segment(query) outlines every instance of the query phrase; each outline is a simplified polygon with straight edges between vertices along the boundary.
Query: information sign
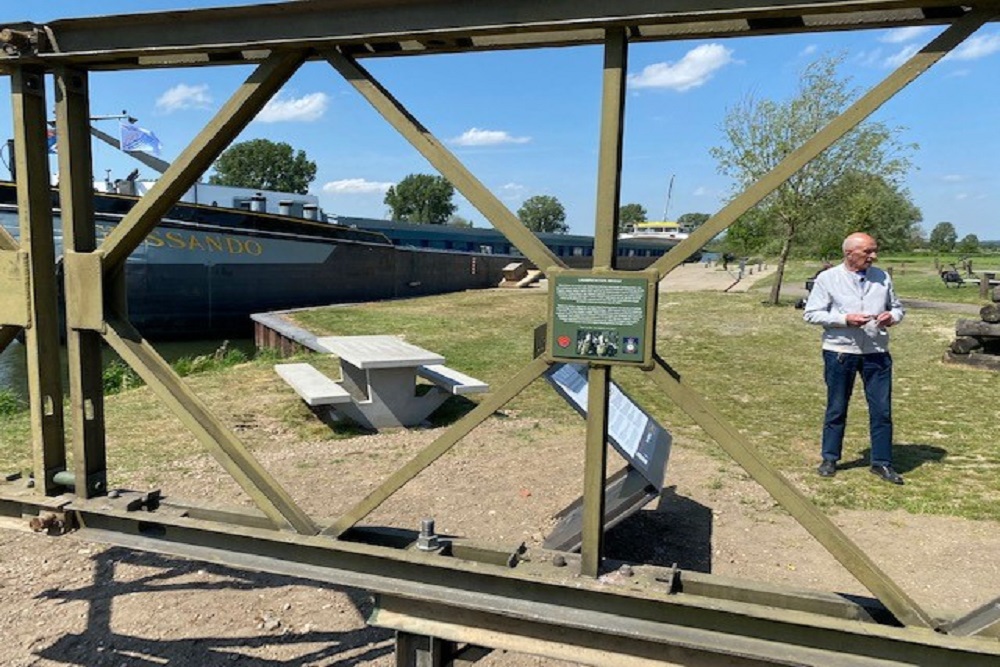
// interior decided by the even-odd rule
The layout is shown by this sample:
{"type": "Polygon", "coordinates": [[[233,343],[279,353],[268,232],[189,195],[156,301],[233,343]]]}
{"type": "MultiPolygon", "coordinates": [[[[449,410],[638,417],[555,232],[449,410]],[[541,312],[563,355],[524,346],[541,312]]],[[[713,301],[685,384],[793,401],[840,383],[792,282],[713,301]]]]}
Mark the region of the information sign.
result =
{"type": "Polygon", "coordinates": [[[652,341],[656,302],[656,275],[644,272],[606,272],[560,271],[550,274],[550,335],[549,354],[555,360],[584,360],[605,364],[649,365],[652,359],[652,341]]]}

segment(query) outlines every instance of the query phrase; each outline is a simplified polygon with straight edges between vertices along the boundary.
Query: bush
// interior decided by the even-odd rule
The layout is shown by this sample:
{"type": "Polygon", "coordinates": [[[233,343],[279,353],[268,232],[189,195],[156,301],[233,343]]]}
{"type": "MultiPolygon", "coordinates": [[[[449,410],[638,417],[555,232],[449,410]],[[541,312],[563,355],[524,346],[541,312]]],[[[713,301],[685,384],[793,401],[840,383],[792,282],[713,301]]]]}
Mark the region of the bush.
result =
{"type": "Polygon", "coordinates": [[[115,359],[106,366],[102,373],[102,382],[104,393],[108,395],[122,392],[143,385],[143,381],[135,371],[121,360],[115,359]]]}
{"type": "Polygon", "coordinates": [[[0,388],[0,416],[9,416],[27,409],[27,404],[21,399],[19,395],[12,390],[7,388],[0,388]]]}

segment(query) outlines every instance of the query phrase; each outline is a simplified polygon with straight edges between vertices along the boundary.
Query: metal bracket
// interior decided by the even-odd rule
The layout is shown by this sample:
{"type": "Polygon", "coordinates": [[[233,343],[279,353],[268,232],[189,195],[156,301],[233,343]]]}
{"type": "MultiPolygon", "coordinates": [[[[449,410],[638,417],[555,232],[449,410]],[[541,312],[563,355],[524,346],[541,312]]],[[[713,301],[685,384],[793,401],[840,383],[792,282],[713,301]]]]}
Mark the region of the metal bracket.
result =
{"type": "Polygon", "coordinates": [[[29,258],[27,252],[20,250],[0,250],[0,325],[10,325],[25,328],[29,327],[31,323],[30,312],[30,284],[28,262],[29,258]]]}
{"type": "Polygon", "coordinates": [[[106,333],[104,314],[103,252],[84,253],[67,252],[63,259],[67,327],[77,330],[87,330],[106,333]]]}

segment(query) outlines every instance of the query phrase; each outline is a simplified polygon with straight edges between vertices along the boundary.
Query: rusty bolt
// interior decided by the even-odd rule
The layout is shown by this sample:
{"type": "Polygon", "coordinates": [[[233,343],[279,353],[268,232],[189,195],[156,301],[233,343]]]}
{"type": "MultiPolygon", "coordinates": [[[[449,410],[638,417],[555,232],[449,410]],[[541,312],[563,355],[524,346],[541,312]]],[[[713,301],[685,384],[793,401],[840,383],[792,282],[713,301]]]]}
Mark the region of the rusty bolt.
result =
{"type": "Polygon", "coordinates": [[[60,515],[50,512],[43,512],[36,516],[31,518],[29,522],[29,526],[34,532],[53,531],[61,531],[64,527],[64,520],[60,515]]]}

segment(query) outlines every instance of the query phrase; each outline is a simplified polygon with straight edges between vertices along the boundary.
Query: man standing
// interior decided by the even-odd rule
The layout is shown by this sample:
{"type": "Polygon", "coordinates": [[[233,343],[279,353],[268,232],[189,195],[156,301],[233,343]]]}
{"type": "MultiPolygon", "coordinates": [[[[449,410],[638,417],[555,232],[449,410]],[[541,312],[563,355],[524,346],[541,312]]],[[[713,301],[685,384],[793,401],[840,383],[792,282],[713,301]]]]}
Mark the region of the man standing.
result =
{"type": "Polygon", "coordinates": [[[830,477],[836,475],[836,465],[841,456],[848,409],[857,374],[861,375],[870,415],[871,472],[885,481],[903,485],[903,479],[892,467],[893,427],[891,413],[892,360],[888,350],[888,328],[902,321],[904,311],[888,275],[873,265],[877,258],[877,242],[866,233],[853,233],[843,241],[844,262],[819,273],[804,308],[804,321],[823,326],[822,343],[827,399],[822,436],[822,462],[818,469],[819,476],[830,477]]]}

